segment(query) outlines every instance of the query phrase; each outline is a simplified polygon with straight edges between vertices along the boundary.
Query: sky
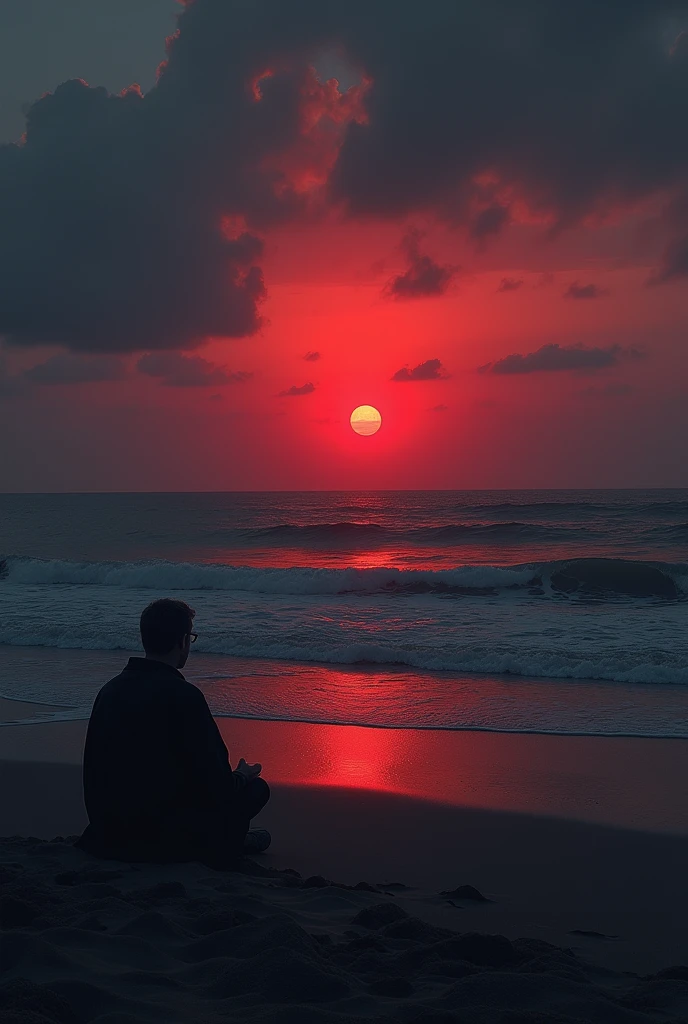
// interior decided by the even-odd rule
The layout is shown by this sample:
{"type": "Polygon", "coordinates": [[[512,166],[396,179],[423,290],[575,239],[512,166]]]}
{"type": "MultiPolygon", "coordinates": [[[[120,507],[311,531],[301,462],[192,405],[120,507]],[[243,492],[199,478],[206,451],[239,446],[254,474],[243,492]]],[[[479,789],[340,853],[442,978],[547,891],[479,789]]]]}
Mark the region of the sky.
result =
{"type": "Polygon", "coordinates": [[[0,0],[0,489],[6,491],[688,487],[688,0],[580,0],[562,5],[539,0],[375,0],[344,0],[336,5],[307,0],[0,0]],[[382,429],[367,438],[353,433],[348,416],[360,404],[380,410],[382,429]]]}

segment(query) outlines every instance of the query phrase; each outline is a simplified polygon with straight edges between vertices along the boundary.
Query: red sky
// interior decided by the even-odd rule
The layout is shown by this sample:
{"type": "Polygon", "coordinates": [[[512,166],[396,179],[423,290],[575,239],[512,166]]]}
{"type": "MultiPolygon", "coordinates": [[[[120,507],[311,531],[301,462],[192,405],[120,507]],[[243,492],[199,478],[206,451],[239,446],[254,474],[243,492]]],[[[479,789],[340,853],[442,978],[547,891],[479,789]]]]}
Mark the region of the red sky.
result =
{"type": "Polygon", "coordinates": [[[185,387],[136,369],[144,349],[114,353],[108,368],[93,372],[99,351],[75,352],[68,345],[18,345],[8,336],[0,353],[0,427],[6,440],[0,452],[1,487],[5,490],[160,490],[688,486],[685,439],[688,435],[688,289],[685,275],[649,288],[668,238],[661,216],[670,195],[655,191],[636,203],[611,203],[552,235],[552,219],[516,211],[502,232],[478,244],[462,223],[421,207],[393,216],[344,214],[336,205],[320,218],[301,217],[255,228],[266,246],[260,261],[266,288],[262,329],[244,338],[210,338],[197,348],[175,347],[184,356],[208,360],[204,370],[251,375],[240,381],[185,387]],[[508,373],[479,370],[515,353],[526,358],[546,346],[602,352],[599,365],[508,373]],[[416,298],[395,298],[389,283],[407,273],[414,259],[404,247],[409,230],[418,230],[417,254],[438,267],[452,267],[448,285],[416,298]],[[370,438],[356,436],[347,423],[351,411],[359,404],[372,404],[382,412],[383,428],[370,438]],[[394,373],[437,359],[443,368],[437,379],[392,381],[394,373]],[[120,378],[59,383],[76,375],[120,378]],[[311,382],[312,392],[279,397],[311,382]],[[49,363],[41,378],[26,372],[49,363]]]}
{"type": "MultiPolygon", "coordinates": [[[[394,232],[390,227],[375,240],[363,230],[363,244],[349,229],[331,259],[334,231],[312,230],[292,267],[281,266],[278,241],[265,263],[268,325],[254,338],[211,341],[198,353],[214,363],[254,374],[248,382],[217,387],[168,387],[134,372],[136,357],[126,357],[132,376],[122,381],[43,386],[3,404],[3,416],[23,416],[15,450],[4,453],[9,479],[17,489],[256,489],[631,486],[685,486],[686,386],[688,371],[685,331],[688,309],[685,285],[645,290],[646,268],[572,262],[543,287],[539,267],[547,266],[546,255],[531,268],[507,265],[462,276],[450,295],[407,303],[385,301],[379,296],[386,277],[369,269],[376,258],[394,260],[394,232]],[[478,367],[514,352],[530,352],[547,343],[638,346],[648,357],[596,372],[556,372],[501,376],[476,373],[478,367]],[[389,380],[397,370],[439,357],[449,374],[448,379],[401,383],[389,380]],[[358,404],[376,405],[383,417],[383,428],[370,439],[354,435],[347,420],[358,404]],[[595,300],[566,300],[561,293],[576,279],[594,282],[611,294],[595,300]],[[313,382],[312,394],[278,398],[279,391],[313,382]],[[516,292],[496,293],[504,276],[525,281],[516,292]],[[318,362],[303,361],[309,350],[321,353],[318,362]]],[[[49,350],[12,356],[24,365],[47,359],[49,350]]]]}

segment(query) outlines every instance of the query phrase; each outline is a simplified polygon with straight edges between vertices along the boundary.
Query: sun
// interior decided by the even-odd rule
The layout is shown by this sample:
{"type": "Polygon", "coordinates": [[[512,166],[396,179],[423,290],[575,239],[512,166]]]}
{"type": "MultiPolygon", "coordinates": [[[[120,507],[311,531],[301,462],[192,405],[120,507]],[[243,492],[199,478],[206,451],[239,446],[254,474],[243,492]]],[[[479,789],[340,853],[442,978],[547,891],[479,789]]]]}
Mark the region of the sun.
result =
{"type": "Polygon", "coordinates": [[[352,413],[350,419],[350,423],[353,430],[358,434],[362,436],[369,436],[374,434],[380,429],[382,422],[382,418],[378,410],[371,406],[367,405],[363,405],[356,408],[352,413]]]}

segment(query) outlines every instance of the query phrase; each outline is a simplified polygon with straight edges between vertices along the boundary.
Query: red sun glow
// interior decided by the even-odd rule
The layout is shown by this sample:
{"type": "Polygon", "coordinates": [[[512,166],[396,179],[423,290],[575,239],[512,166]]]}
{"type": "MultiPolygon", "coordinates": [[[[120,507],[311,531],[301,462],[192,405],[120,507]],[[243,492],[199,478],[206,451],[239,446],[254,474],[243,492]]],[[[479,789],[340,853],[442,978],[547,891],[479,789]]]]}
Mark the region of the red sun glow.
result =
{"type": "Polygon", "coordinates": [[[362,436],[369,436],[376,433],[381,427],[382,419],[378,410],[371,406],[367,405],[363,405],[356,408],[352,413],[350,419],[350,423],[353,430],[358,434],[362,436]]]}

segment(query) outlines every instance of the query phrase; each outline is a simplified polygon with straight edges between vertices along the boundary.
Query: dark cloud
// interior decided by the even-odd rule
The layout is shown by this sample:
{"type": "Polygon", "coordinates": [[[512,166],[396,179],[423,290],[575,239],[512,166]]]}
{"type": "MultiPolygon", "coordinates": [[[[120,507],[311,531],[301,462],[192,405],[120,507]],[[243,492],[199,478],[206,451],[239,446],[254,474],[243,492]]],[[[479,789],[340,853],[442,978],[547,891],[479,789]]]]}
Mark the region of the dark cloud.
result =
{"type": "Polygon", "coordinates": [[[307,351],[303,357],[304,360],[310,362],[314,362],[318,361],[321,357],[320,352],[316,351],[307,351]]]}
{"type": "Polygon", "coordinates": [[[444,404],[439,404],[433,407],[429,410],[438,413],[444,412],[448,410],[448,406],[444,404]]]}
{"type": "Polygon", "coordinates": [[[175,387],[216,387],[229,384],[244,383],[252,377],[251,373],[244,371],[230,371],[226,366],[218,366],[199,356],[188,356],[175,352],[156,352],[143,355],[136,365],[141,373],[152,377],[159,378],[164,385],[175,387]]]}
{"type": "Polygon", "coordinates": [[[609,295],[608,291],[600,288],[596,285],[592,283],[586,285],[582,285],[577,281],[573,281],[565,292],[563,297],[578,300],[586,300],[595,299],[609,295]]]}
{"type": "Polygon", "coordinates": [[[32,367],[24,372],[24,377],[31,382],[50,385],[85,383],[122,380],[127,377],[127,368],[123,361],[115,356],[99,355],[83,357],[65,353],[56,355],[32,367]]]}
{"type": "Polygon", "coordinates": [[[547,344],[534,352],[523,354],[511,354],[493,363],[480,367],[478,372],[497,374],[524,374],[540,372],[595,371],[615,366],[624,359],[636,359],[643,358],[642,353],[636,349],[626,349],[618,345],[606,347],[586,347],[582,345],[561,346],[557,344],[547,344]]]}
{"type": "Polygon", "coordinates": [[[32,385],[69,385],[124,380],[128,375],[127,365],[120,359],[109,355],[77,356],[67,353],[57,354],[40,363],[21,372],[9,373],[4,356],[0,352],[0,396],[16,396],[25,394],[31,390],[32,385]]]}
{"type": "Polygon", "coordinates": [[[470,224],[470,234],[477,240],[482,241],[490,236],[499,234],[503,228],[509,221],[509,208],[496,203],[493,203],[482,211],[474,218],[470,224]]]}
{"type": "Polygon", "coordinates": [[[394,374],[391,380],[397,382],[406,382],[429,381],[446,379],[449,375],[439,359],[435,358],[424,361],[411,369],[407,366],[400,369],[394,374]]]}
{"type": "Polygon", "coordinates": [[[58,3],[53,0],[21,0],[17,3],[5,2],[0,4],[0,20],[2,24],[2,60],[0,67],[0,141],[15,141],[24,129],[23,109],[33,100],[62,81],[77,74],[117,91],[137,80],[148,90],[155,82],[155,66],[165,55],[165,35],[174,31],[179,5],[173,0],[119,0],[114,3],[94,3],[69,0],[58,3]]]}
{"type": "Polygon", "coordinates": [[[505,293],[514,291],[520,289],[524,283],[523,279],[508,278],[503,277],[496,291],[499,293],[505,293]]]}
{"type": "Polygon", "coordinates": [[[308,382],[301,386],[293,386],[288,389],[279,392],[278,397],[295,397],[302,396],[313,393],[316,389],[314,383],[308,382]]]}
{"type": "Polygon", "coordinates": [[[407,232],[401,246],[410,264],[404,273],[394,277],[389,281],[384,290],[385,296],[399,300],[418,299],[444,294],[459,268],[451,265],[441,265],[420,251],[421,233],[413,228],[407,232]]]}
{"type": "MultiPolygon", "coordinates": [[[[677,28],[688,13],[688,0],[579,0],[574,4],[543,4],[542,0],[483,0],[482,4],[429,0],[377,0],[372,18],[370,0],[327,5],[313,0],[196,0],[185,4],[157,84],[144,97],[136,88],[115,96],[76,80],[65,83],[30,107],[25,142],[0,148],[0,330],[15,344],[57,343],[77,351],[191,350],[209,337],[242,337],[258,330],[263,286],[260,235],[265,226],[333,206],[355,216],[407,217],[430,214],[462,225],[479,240],[497,233],[523,208],[559,231],[604,212],[688,191],[688,70],[688,49],[677,28]],[[321,83],[310,67],[326,49],[337,50],[362,83],[342,95],[331,82],[321,83]]],[[[390,288],[398,298],[442,293],[454,272],[419,254],[390,288]]],[[[688,226],[673,225],[658,282],[687,274],[688,226]]]]}
{"type": "Polygon", "coordinates": [[[685,0],[611,0],[602,7],[594,0],[544,6],[540,0],[489,0],[479,5],[436,1],[421,5],[388,1],[376,7],[377,18],[365,29],[363,4],[346,4],[351,13],[344,34],[350,51],[359,55],[374,83],[367,102],[371,125],[352,126],[336,170],[338,190],[357,211],[406,214],[424,204],[467,222],[472,233],[481,237],[498,230],[509,221],[508,198],[514,196],[561,228],[582,222],[588,214],[687,187],[688,141],[678,127],[688,116],[688,46],[672,45],[671,26],[688,8],[685,0]],[[472,85],[476,80],[485,85],[476,96],[472,85]]]}
{"type": "Polygon", "coordinates": [[[164,96],[155,90],[144,99],[136,89],[117,97],[73,80],[37,102],[29,111],[24,145],[0,147],[0,328],[14,344],[60,343],[75,350],[130,351],[145,348],[191,348],[210,336],[241,336],[254,332],[260,324],[258,304],[264,292],[261,272],[255,263],[261,252],[261,241],[248,231],[229,238],[220,227],[223,207],[199,163],[193,174],[189,161],[192,138],[184,145],[171,121],[174,107],[166,108],[164,96]]]}

